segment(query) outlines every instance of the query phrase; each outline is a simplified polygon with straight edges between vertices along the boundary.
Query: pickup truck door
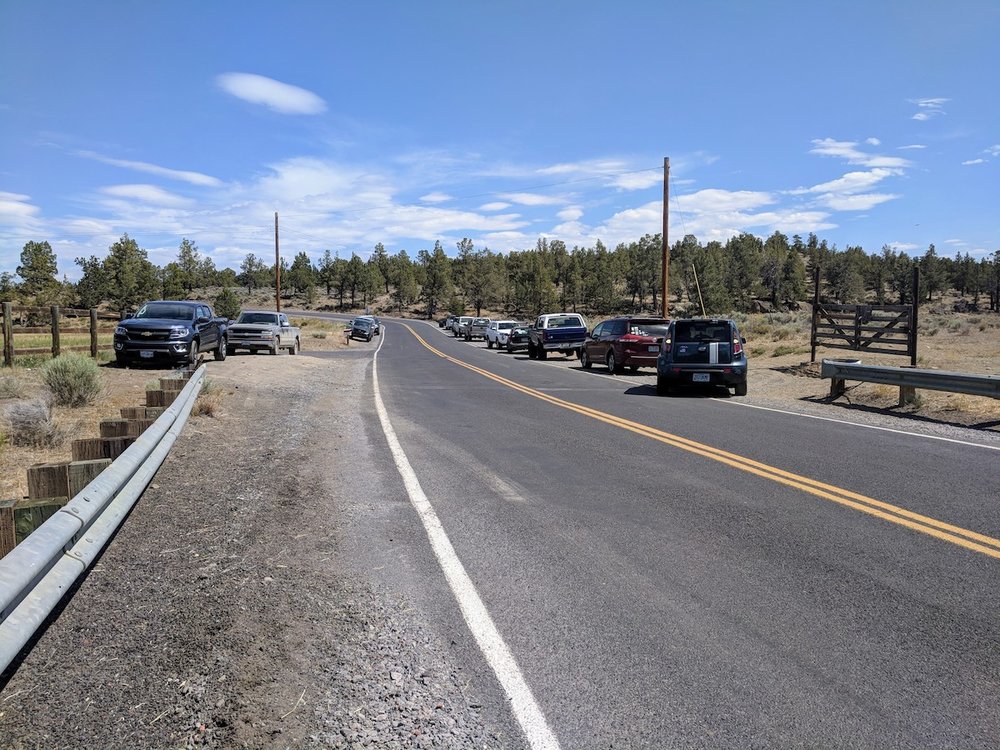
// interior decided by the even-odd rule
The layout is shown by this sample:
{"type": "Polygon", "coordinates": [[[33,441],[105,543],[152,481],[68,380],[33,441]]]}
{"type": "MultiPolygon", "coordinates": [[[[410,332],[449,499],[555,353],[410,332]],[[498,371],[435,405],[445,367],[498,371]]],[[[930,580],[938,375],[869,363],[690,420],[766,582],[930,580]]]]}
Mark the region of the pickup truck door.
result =
{"type": "Polygon", "coordinates": [[[279,322],[280,330],[278,335],[279,337],[279,346],[287,346],[287,342],[291,337],[289,328],[290,326],[287,316],[282,312],[279,316],[279,322]]]}
{"type": "Polygon", "coordinates": [[[219,335],[218,324],[212,320],[212,311],[204,305],[199,305],[196,310],[196,328],[200,342],[200,351],[206,351],[215,348],[218,343],[219,335]]]}

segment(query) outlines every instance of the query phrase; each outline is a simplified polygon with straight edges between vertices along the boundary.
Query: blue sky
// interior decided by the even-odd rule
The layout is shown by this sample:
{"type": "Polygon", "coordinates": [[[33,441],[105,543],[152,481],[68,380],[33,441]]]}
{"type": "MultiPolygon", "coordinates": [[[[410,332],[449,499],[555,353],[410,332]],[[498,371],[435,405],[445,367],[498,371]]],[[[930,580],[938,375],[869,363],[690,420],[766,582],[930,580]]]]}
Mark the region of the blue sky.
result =
{"type": "Polygon", "coordinates": [[[273,258],[273,214],[280,212],[282,255],[369,252],[377,242],[415,254],[439,239],[451,254],[463,236],[495,251],[526,249],[541,235],[579,246],[613,245],[661,230],[662,157],[671,158],[670,238],[726,239],[736,232],[817,234],[842,247],[859,244],[871,253],[887,244],[914,254],[934,243],[941,254],[984,254],[1000,249],[1000,2],[567,2],[378,2],[71,2],[0,0],[0,270],[14,270],[26,240],[49,240],[59,257],[59,273],[77,277],[73,257],[97,254],[127,231],[161,265],[174,257],[184,236],[222,265],[236,267],[247,252],[273,258]]]}

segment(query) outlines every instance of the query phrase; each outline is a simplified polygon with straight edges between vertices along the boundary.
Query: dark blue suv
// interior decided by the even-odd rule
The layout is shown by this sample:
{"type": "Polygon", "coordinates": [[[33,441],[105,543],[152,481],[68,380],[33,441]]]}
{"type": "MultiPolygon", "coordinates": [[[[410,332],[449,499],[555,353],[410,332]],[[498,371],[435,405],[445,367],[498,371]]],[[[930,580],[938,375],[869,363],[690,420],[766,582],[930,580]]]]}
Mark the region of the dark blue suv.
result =
{"type": "Polygon", "coordinates": [[[736,396],[745,396],[747,392],[747,359],[745,349],[745,339],[741,337],[735,322],[729,319],[677,319],[671,322],[664,339],[657,362],[657,394],[666,396],[675,385],[717,385],[732,388],[736,396]]]}

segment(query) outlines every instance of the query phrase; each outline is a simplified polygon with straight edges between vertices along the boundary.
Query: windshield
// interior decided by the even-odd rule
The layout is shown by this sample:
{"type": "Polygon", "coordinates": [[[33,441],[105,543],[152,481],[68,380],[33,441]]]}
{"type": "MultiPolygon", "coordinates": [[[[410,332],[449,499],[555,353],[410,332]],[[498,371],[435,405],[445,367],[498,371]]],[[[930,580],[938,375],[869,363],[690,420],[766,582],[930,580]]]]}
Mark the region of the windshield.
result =
{"type": "Polygon", "coordinates": [[[241,313],[236,323],[255,324],[277,324],[277,317],[275,313],[253,312],[248,313],[241,313]]]}
{"type": "Polygon", "coordinates": [[[152,303],[142,306],[134,317],[140,319],[157,319],[192,320],[194,316],[194,307],[183,305],[168,303],[152,303]]]}

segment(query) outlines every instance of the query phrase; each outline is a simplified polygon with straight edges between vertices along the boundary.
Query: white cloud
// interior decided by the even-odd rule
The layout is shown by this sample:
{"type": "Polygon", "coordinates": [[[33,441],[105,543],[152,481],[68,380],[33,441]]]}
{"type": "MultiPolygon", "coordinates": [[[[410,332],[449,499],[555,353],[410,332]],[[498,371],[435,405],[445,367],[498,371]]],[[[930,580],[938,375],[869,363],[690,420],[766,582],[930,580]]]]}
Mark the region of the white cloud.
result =
{"type": "Polygon", "coordinates": [[[1000,144],[996,144],[984,150],[984,152],[994,157],[1000,157],[1000,144]]]}
{"type": "Polygon", "coordinates": [[[628,168],[625,161],[614,159],[596,159],[577,162],[557,164],[535,170],[537,174],[546,175],[565,175],[569,174],[606,175],[613,172],[619,172],[628,168]]]}
{"type": "Polygon", "coordinates": [[[663,183],[663,177],[662,170],[647,170],[649,171],[634,172],[615,176],[612,181],[613,185],[622,190],[636,190],[645,189],[663,183]]]}
{"type": "Polygon", "coordinates": [[[986,160],[981,158],[974,159],[968,160],[962,162],[962,165],[973,165],[985,163],[986,160]]]}
{"type": "Polygon", "coordinates": [[[951,99],[945,98],[923,98],[921,99],[910,99],[909,102],[917,105],[919,111],[912,116],[912,120],[922,121],[926,121],[947,113],[941,107],[951,99]]]}
{"type": "Polygon", "coordinates": [[[907,252],[917,249],[921,246],[915,243],[895,242],[886,243],[891,247],[898,252],[907,252]]]}
{"type": "Polygon", "coordinates": [[[216,81],[221,89],[234,96],[250,103],[262,105],[282,114],[319,114],[326,110],[326,104],[323,99],[311,91],[266,77],[254,74],[232,72],[217,76],[216,81]]]}
{"type": "Polygon", "coordinates": [[[828,194],[820,196],[817,200],[819,204],[836,211],[863,211],[885,202],[900,197],[894,194],[864,193],[865,194],[828,194]]]}
{"type": "Polygon", "coordinates": [[[902,175],[902,170],[897,169],[877,168],[870,171],[858,171],[846,173],[843,177],[807,188],[801,188],[791,191],[792,194],[817,193],[855,193],[867,190],[888,177],[902,175]]]}
{"type": "Polygon", "coordinates": [[[917,150],[926,149],[928,146],[921,144],[911,144],[907,145],[898,147],[898,150],[917,150]]]}
{"type": "Polygon", "coordinates": [[[581,208],[577,206],[572,206],[557,212],[556,216],[564,222],[576,221],[583,216],[583,212],[581,208]]]}
{"type": "Polygon", "coordinates": [[[866,139],[865,143],[869,145],[876,146],[881,145],[881,141],[875,137],[871,137],[866,139]]]}
{"type": "Polygon", "coordinates": [[[480,210],[492,212],[495,211],[503,210],[511,206],[511,204],[506,202],[491,202],[480,206],[480,210]]]}
{"type": "Polygon", "coordinates": [[[813,147],[809,152],[824,156],[832,156],[844,159],[850,164],[855,164],[873,168],[877,167],[892,168],[905,168],[911,166],[912,162],[904,158],[865,153],[857,148],[857,142],[839,141],[829,138],[812,140],[813,147]]]}
{"type": "Polygon", "coordinates": [[[441,192],[433,192],[420,197],[420,200],[427,203],[437,203],[446,202],[452,200],[452,196],[441,192]]]}
{"type": "Polygon", "coordinates": [[[74,155],[110,165],[134,170],[170,179],[182,181],[201,186],[218,186],[222,184],[220,179],[198,172],[172,169],[145,162],[112,158],[90,151],[76,151],[74,155]]]}
{"type": "Polygon", "coordinates": [[[944,240],[944,244],[955,245],[964,245],[968,243],[960,239],[956,239],[948,239],[944,240]]]}
{"type": "Polygon", "coordinates": [[[517,193],[509,193],[499,194],[498,197],[511,202],[511,203],[529,206],[556,205],[564,203],[564,199],[558,197],[541,195],[535,193],[519,192],[517,193]]]}
{"type": "Polygon", "coordinates": [[[29,202],[31,196],[0,191],[0,222],[20,223],[35,216],[40,213],[40,209],[29,202]]]}
{"type": "Polygon", "coordinates": [[[192,201],[188,199],[152,185],[144,184],[126,184],[106,187],[101,189],[102,193],[118,198],[131,199],[145,203],[167,207],[175,207],[191,205],[192,201]]]}
{"type": "Polygon", "coordinates": [[[729,191],[718,189],[705,189],[694,193],[678,196],[676,200],[681,210],[699,214],[743,211],[774,203],[776,199],[772,194],[765,192],[741,191],[729,191]]]}

